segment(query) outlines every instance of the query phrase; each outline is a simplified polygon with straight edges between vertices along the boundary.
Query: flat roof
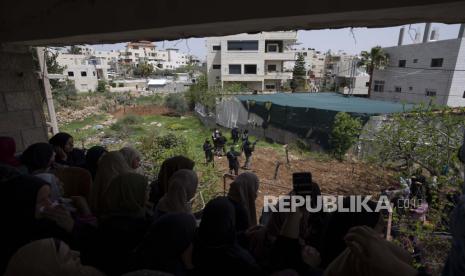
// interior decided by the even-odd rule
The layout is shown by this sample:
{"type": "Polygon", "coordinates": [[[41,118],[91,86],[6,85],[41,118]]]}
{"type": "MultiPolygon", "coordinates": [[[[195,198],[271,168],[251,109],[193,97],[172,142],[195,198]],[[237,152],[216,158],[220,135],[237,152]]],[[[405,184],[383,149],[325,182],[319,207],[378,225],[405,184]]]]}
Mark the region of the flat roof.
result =
{"type": "Polygon", "coordinates": [[[253,100],[257,102],[267,102],[269,101],[276,105],[327,110],[351,113],[362,113],[375,115],[380,114],[397,113],[411,110],[415,106],[411,104],[396,103],[394,102],[375,100],[351,96],[344,96],[340,94],[331,92],[319,92],[317,93],[281,93],[261,95],[245,95],[237,96],[238,99],[242,101],[253,100]]]}

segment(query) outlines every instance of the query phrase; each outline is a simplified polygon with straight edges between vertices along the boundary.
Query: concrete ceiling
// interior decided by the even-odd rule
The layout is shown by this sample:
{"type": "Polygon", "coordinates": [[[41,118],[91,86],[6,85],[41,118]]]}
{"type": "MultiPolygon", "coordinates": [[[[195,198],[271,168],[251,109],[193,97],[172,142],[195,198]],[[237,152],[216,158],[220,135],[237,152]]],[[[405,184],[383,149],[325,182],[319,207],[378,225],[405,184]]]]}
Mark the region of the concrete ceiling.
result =
{"type": "Polygon", "coordinates": [[[136,40],[148,40],[155,41],[194,37],[216,36],[247,32],[300,29],[312,29],[354,27],[380,27],[422,22],[465,23],[465,1],[431,0],[393,0],[385,1],[363,0],[308,0],[304,1],[294,0],[183,0],[155,0],[151,1],[135,0],[128,1],[118,0],[41,0],[37,1],[25,0],[0,0],[0,43],[12,42],[30,45],[65,45],[89,43],[107,43],[136,40]]]}

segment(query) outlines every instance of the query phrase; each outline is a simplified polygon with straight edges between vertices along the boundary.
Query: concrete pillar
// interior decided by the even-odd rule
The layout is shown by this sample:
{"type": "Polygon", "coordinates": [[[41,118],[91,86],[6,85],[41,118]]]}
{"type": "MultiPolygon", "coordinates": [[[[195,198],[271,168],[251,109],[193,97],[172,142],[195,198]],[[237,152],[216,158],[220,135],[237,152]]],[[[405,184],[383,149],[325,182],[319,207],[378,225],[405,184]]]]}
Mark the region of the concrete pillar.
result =
{"type": "Polygon", "coordinates": [[[403,42],[403,40],[405,29],[403,26],[400,30],[399,35],[398,42],[398,46],[401,46],[403,42]]]}
{"type": "Polygon", "coordinates": [[[426,23],[425,28],[424,34],[423,37],[423,43],[427,43],[428,42],[431,28],[431,23],[426,23]]]}
{"type": "Polygon", "coordinates": [[[460,27],[459,34],[458,33],[458,38],[465,38],[465,23],[462,23],[460,27]]]}
{"type": "Polygon", "coordinates": [[[45,118],[43,110],[41,90],[39,85],[39,81],[34,71],[33,56],[29,48],[16,46],[0,45],[0,128],[0,136],[9,136],[15,139],[18,151],[22,151],[28,146],[33,143],[47,141],[47,130],[45,118]]]}

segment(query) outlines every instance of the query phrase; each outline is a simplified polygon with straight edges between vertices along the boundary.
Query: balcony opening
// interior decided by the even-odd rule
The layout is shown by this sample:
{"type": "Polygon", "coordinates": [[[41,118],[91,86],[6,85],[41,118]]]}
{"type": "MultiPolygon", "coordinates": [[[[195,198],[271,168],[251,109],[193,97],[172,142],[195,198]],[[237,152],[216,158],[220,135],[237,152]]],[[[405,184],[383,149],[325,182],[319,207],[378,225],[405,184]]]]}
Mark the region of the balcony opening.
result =
{"type": "Polygon", "coordinates": [[[228,51],[258,51],[258,40],[231,40],[227,42],[228,47],[228,51]]]}
{"type": "Polygon", "coordinates": [[[269,53],[278,52],[283,52],[283,41],[277,40],[266,40],[265,43],[265,52],[271,52],[269,53]]]}

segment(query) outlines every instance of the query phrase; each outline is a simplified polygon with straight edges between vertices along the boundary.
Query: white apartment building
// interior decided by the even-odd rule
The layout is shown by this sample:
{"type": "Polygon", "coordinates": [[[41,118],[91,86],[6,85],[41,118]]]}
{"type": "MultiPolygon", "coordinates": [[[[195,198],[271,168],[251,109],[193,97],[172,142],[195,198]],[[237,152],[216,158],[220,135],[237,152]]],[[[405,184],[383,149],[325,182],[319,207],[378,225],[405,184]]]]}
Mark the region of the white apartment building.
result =
{"type": "Polygon", "coordinates": [[[121,57],[120,52],[112,50],[110,51],[96,51],[91,55],[89,59],[90,63],[96,66],[97,77],[100,79],[104,79],[107,80],[114,77],[118,70],[119,61],[121,57]]]}
{"type": "Polygon", "coordinates": [[[63,73],[68,79],[73,81],[76,89],[79,92],[96,91],[98,83],[97,71],[96,66],[90,63],[87,55],[81,54],[77,55],[73,54],[68,54],[60,53],[57,57],[57,63],[65,67],[63,73]]]}
{"type": "Polygon", "coordinates": [[[127,43],[125,51],[121,51],[122,60],[126,63],[131,64],[137,64],[140,62],[156,61],[155,46],[152,42],[148,41],[139,41],[137,42],[131,42],[127,43]]]}
{"type": "Polygon", "coordinates": [[[168,69],[172,70],[188,65],[190,61],[190,59],[196,59],[191,56],[187,54],[183,53],[180,52],[179,49],[173,48],[168,48],[164,50],[156,50],[156,66],[161,69],[168,69]]]}
{"type": "MultiPolygon", "coordinates": [[[[384,50],[389,56],[390,61],[388,66],[382,70],[374,70],[371,93],[371,98],[376,99],[412,103],[430,103],[431,101],[436,104],[454,107],[465,106],[465,39],[464,29],[465,23],[461,26],[458,38],[445,40],[431,41],[429,32],[431,26],[427,23],[425,30],[423,43],[412,44],[408,45],[402,45],[403,37],[403,28],[400,32],[398,46],[384,48],[384,50]]],[[[434,38],[434,34],[430,35],[434,38]]]]}
{"type": "Polygon", "coordinates": [[[254,34],[242,34],[220,37],[207,38],[207,64],[208,82],[209,86],[221,85],[223,87],[231,83],[240,83],[255,91],[276,91],[281,89],[284,84],[292,78],[292,73],[285,70],[285,63],[291,61],[295,61],[295,52],[293,48],[297,39],[297,31],[283,31],[281,32],[265,32],[254,34]]]}

